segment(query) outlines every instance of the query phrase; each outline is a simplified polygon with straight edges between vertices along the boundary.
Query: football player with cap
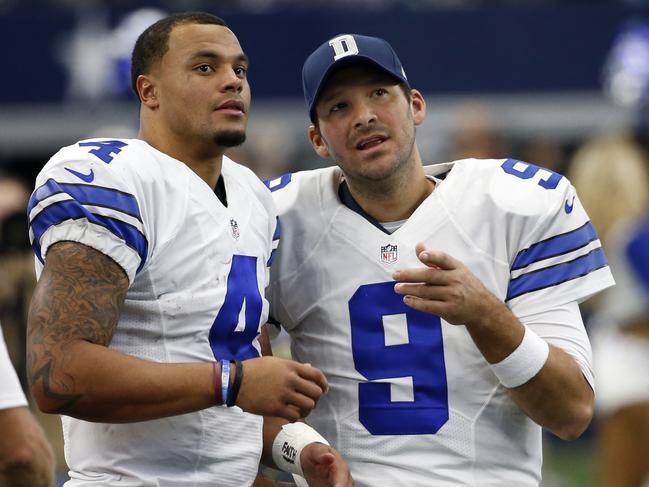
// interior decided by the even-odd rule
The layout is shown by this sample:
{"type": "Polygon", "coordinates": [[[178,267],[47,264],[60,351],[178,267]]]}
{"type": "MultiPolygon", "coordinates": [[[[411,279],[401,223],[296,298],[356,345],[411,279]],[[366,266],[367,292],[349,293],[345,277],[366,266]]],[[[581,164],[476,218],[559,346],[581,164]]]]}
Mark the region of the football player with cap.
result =
{"type": "Polygon", "coordinates": [[[320,368],[326,375],[331,388],[306,420],[328,439],[348,461],[357,486],[395,485],[428,486],[539,486],[542,462],[541,431],[544,427],[564,439],[575,439],[587,428],[593,413],[593,378],[590,346],[577,303],[614,283],[597,235],[569,180],[551,171],[519,160],[464,160],[424,166],[416,141],[416,128],[425,120],[426,104],[421,92],[412,88],[396,53],[385,39],[345,33],[323,43],[308,57],[303,68],[303,87],[311,123],[307,135],[317,155],[337,165],[283,176],[268,182],[280,214],[282,240],[273,257],[270,289],[271,317],[290,333],[293,358],[320,368]]]}

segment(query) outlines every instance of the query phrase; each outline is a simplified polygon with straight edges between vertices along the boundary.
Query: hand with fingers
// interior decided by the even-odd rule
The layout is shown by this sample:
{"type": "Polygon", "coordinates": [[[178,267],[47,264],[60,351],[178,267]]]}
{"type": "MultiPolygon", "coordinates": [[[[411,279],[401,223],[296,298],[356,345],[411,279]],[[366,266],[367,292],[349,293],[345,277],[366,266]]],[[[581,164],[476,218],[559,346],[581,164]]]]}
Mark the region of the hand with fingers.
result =
{"type": "Polygon", "coordinates": [[[322,443],[317,443],[313,442],[306,446],[301,452],[300,459],[305,478],[309,487],[351,487],[354,485],[348,465],[346,463],[335,449],[322,443]]]}
{"type": "Polygon", "coordinates": [[[303,364],[290,360],[269,356],[251,359],[243,361],[243,381],[235,404],[245,411],[255,414],[280,417],[292,421],[306,417],[316,405],[319,397],[328,390],[327,380],[320,370],[307,364],[303,364]]]}
{"type": "Polygon", "coordinates": [[[446,321],[455,325],[464,325],[479,324],[485,317],[492,316],[495,311],[507,307],[484,286],[480,280],[460,261],[441,251],[428,250],[420,242],[416,247],[416,252],[419,259],[426,267],[397,270],[392,276],[398,282],[395,286],[395,292],[404,296],[404,303],[415,309],[442,317],[446,321]]]}

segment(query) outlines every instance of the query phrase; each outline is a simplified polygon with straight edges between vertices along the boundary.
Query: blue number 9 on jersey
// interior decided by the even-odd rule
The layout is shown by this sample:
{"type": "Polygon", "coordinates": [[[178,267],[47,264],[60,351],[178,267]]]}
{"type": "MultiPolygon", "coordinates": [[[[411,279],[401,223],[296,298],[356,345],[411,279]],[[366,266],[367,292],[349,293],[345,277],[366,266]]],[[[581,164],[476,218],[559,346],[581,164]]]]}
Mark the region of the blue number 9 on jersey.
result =
{"type": "Polygon", "coordinates": [[[392,401],[390,383],[360,383],[358,392],[359,398],[359,420],[372,435],[435,434],[449,419],[447,383],[440,318],[410,308],[403,303],[403,297],[394,292],[394,281],[360,286],[349,301],[353,357],[356,369],[370,381],[401,378],[412,378],[413,390],[413,401],[392,401]],[[408,339],[406,343],[386,345],[383,318],[391,315],[405,315],[408,339]]]}

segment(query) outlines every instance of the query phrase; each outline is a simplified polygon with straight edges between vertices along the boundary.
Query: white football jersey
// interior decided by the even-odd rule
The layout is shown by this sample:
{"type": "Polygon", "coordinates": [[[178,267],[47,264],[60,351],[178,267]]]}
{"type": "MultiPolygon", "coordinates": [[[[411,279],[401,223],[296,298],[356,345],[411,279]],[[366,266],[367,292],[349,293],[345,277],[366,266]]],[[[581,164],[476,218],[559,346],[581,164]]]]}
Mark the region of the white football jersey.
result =
{"type": "Polygon", "coordinates": [[[348,461],[357,486],[538,486],[541,468],[541,428],[522,412],[496,378],[464,326],[453,326],[438,317],[408,308],[394,291],[393,270],[422,266],[415,254],[415,245],[422,241],[428,249],[441,250],[465,263],[490,291],[503,300],[521,321],[542,337],[573,355],[592,385],[590,346],[582,323],[563,319],[578,302],[613,283],[599,240],[569,181],[556,173],[515,160],[465,160],[426,167],[427,176],[437,178],[436,189],[398,230],[390,235],[340,201],[341,171],[334,167],[288,175],[268,182],[280,215],[283,236],[272,266],[269,293],[271,316],[291,334],[291,349],[294,359],[323,369],[331,388],[306,420],[327,438],[348,461]]]}
{"type": "MultiPolygon", "coordinates": [[[[269,311],[263,292],[268,282],[268,266],[277,220],[269,191],[250,170],[224,157],[222,169],[228,204],[224,206],[209,186],[185,164],[153,148],[141,140],[86,140],[60,150],[40,172],[29,205],[30,232],[39,276],[49,245],[69,239],[90,246],[109,256],[124,269],[130,282],[124,308],[109,348],[147,360],[159,362],[210,362],[219,359],[246,359],[259,356],[258,335],[269,311]]],[[[262,447],[262,418],[242,412],[239,408],[214,407],[194,413],[131,424],[101,424],[63,417],[65,452],[71,479],[66,485],[157,486],[246,486],[254,482],[262,447]]]]}

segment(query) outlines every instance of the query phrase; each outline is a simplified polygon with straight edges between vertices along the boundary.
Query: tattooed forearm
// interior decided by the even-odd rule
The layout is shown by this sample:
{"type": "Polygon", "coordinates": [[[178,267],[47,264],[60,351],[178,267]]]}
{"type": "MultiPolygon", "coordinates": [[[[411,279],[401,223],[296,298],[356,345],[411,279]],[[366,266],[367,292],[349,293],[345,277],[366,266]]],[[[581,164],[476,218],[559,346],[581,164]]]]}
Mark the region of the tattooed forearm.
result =
{"type": "Polygon", "coordinates": [[[128,286],[128,280],[122,268],[108,257],[93,249],[74,242],[62,242],[53,245],[47,254],[45,267],[33,295],[28,318],[28,375],[39,404],[47,402],[46,409],[52,412],[61,412],[72,406],[82,398],[85,385],[76,380],[73,362],[74,345],[84,341],[105,346],[109,345],[117,324],[128,286]]]}
{"type": "Polygon", "coordinates": [[[60,406],[51,412],[55,413],[63,413],[81,398],[81,394],[65,394],[54,392],[54,391],[50,383],[51,377],[52,360],[49,360],[46,364],[35,372],[32,377],[32,383],[34,383],[41,379],[44,393],[49,399],[60,402],[60,406]]]}

